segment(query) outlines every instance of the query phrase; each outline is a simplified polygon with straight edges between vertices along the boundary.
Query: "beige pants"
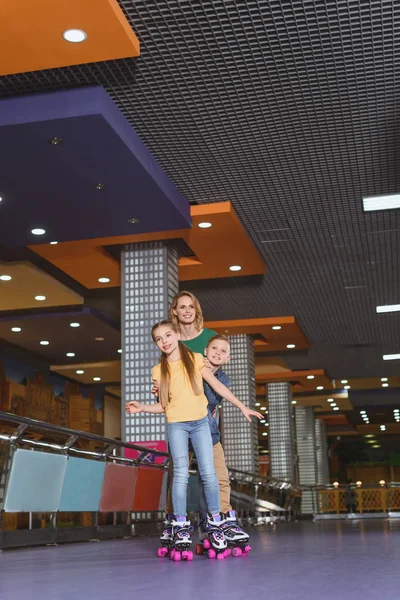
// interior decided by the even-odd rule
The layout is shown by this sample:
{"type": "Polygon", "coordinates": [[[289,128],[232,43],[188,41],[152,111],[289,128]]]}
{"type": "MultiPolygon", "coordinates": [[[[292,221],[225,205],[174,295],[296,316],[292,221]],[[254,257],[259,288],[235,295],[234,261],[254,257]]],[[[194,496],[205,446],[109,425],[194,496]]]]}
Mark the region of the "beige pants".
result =
{"type": "MultiPolygon", "coordinates": [[[[220,506],[221,512],[225,513],[233,509],[230,503],[230,493],[231,491],[228,472],[225,460],[224,452],[221,443],[218,443],[213,446],[214,461],[214,465],[219,484],[220,492],[220,506]]],[[[169,469],[170,483],[167,496],[166,514],[173,515],[172,494],[173,468],[172,458],[170,456],[170,464],[169,469]]],[[[193,457],[193,452],[189,452],[189,465],[193,457]]]]}

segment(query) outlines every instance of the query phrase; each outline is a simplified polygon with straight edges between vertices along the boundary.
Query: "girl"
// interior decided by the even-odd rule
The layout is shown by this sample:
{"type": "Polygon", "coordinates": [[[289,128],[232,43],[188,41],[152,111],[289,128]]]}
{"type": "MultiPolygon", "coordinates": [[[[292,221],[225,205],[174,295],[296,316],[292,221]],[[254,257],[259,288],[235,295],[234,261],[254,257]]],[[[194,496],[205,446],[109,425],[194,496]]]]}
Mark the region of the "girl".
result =
{"type": "MultiPolygon", "coordinates": [[[[161,352],[160,363],[152,369],[152,379],[160,382],[159,399],[158,404],[142,404],[136,401],[127,403],[126,408],[130,414],[142,412],[157,414],[165,412],[167,421],[168,441],[174,465],[174,472],[172,490],[172,498],[174,511],[173,530],[173,543],[176,550],[181,546],[186,548],[191,544],[190,533],[190,525],[186,517],[187,486],[189,474],[188,445],[189,439],[195,451],[200,475],[202,480],[209,513],[208,522],[211,534],[210,542],[216,551],[222,555],[227,546],[223,534],[219,531],[220,513],[219,487],[214,467],[213,448],[207,409],[208,402],[203,390],[202,379],[206,381],[220,396],[240,407],[247,420],[251,422],[250,416],[258,414],[246,407],[205,367],[202,355],[193,353],[183,345],[176,327],[171,322],[162,321],[152,327],[152,337],[161,352]]],[[[175,553],[175,560],[181,560],[179,551],[175,553]]]]}

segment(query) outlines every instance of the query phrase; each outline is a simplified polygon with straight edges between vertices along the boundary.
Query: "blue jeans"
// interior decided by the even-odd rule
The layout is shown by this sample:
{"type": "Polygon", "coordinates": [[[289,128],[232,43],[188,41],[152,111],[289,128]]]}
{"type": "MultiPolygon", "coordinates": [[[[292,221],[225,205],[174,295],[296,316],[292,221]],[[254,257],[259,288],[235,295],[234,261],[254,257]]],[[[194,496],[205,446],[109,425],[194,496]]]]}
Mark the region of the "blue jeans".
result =
{"type": "Polygon", "coordinates": [[[168,423],[168,439],[174,467],[172,490],[172,501],[175,516],[185,516],[187,512],[187,488],[189,472],[188,444],[190,439],[196,455],[200,477],[203,483],[208,510],[212,514],[218,514],[220,510],[219,486],[214,466],[213,448],[208,416],[196,421],[168,423]]]}

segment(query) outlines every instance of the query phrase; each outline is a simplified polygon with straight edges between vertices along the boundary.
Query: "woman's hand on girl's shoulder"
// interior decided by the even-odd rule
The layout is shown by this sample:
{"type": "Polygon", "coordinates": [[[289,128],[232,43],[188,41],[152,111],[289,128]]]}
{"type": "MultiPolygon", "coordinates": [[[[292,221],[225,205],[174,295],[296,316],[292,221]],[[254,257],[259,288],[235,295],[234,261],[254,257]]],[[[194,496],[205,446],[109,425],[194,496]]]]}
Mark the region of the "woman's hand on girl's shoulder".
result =
{"type": "Polygon", "coordinates": [[[142,405],[140,402],[136,401],[127,402],[125,406],[127,414],[136,414],[142,411],[142,405]]]}

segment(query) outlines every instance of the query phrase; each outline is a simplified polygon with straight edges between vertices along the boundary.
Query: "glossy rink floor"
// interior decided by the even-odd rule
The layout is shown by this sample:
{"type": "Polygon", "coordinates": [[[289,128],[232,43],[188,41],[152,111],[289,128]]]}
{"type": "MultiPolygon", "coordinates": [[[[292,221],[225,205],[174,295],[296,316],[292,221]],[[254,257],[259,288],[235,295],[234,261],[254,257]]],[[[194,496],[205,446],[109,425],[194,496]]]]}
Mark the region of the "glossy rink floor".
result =
{"type": "Polygon", "coordinates": [[[400,521],[352,521],[354,522],[301,522],[251,530],[253,551],[247,557],[217,561],[197,556],[192,563],[177,563],[156,557],[157,538],[143,538],[10,551],[0,553],[0,598],[9,600],[20,599],[72,600],[77,599],[110,600],[113,596],[120,600],[166,600],[197,599],[246,600],[250,599],[293,600],[311,599],[326,600],[361,600],[381,598],[388,600],[398,600],[400,596],[400,521]]]}

